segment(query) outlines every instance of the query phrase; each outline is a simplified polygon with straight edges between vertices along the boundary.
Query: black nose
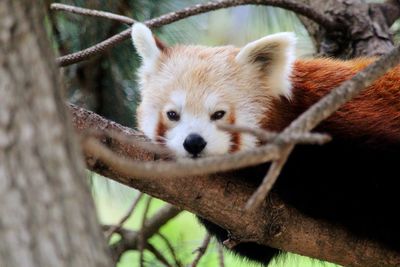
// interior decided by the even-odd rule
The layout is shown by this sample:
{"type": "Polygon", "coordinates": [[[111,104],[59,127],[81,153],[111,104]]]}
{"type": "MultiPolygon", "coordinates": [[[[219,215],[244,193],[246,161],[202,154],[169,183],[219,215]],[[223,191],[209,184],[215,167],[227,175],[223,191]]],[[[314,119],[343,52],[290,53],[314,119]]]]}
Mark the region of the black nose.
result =
{"type": "Polygon", "coordinates": [[[195,156],[197,156],[205,147],[207,143],[200,135],[196,134],[189,134],[186,138],[183,144],[184,147],[186,151],[195,156]]]}

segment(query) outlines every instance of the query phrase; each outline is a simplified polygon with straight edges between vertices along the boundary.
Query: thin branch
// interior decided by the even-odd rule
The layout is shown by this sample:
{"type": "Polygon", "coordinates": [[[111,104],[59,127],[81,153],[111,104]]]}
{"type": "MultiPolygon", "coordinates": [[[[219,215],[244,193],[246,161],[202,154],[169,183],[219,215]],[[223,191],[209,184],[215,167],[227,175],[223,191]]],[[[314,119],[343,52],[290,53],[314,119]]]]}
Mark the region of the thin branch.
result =
{"type": "Polygon", "coordinates": [[[164,159],[172,159],[176,157],[174,153],[164,145],[153,142],[149,142],[148,138],[144,136],[143,140],[134,139],[120,132],[104,129],[100,130],[93,130],[83,131],[81,134],[81,138],[84,139],[91,137],[95,137],[97,139],[101,139],[103,144],[107,144],[107,141],[111,139],[127,145],[134,145],[135,147],[139,147],[144,150],[151,152],[164,159]]]}
{"type": "Polygon", "coordinates": [[[219,266],[221,267],[225,267],[224,253],[222,244],[218,242],[217,241],[218,256],[219,262],[219,266]]]}
{"type": "Polygon", "coordinates": [[[331,141],[331,137],[326,134],[310,133],[298,133],[294,132],[289,135],[285,136],[280,136],[279,133],[274,132],[266,131],[262,129],[252,128],[240,126],[230,125],[220,125],[217,127],[225,131],[247,133],[253,135],[259,139],[262,143],[276,141],[279,137],[279,143],[298,144],[315,144],[322,145],[330,141],[331,141]]]}
{"type": "Polygon", "coordinates": [[[107,242],[108,241],[109,241],[112,235],[123,226],[123,225],[129,218],[130,217],[137,206],[140,200],[143,195],[144,194],[140,192],[135,198],[132,203],[130,208],[129,208],[127,212],[120,220],[117,224],[113,226],[110,229],[109,228],[105,234],[107,242]]]}
{"type": "Polygon", "coordinates": [[[151,243],[147,243],[146,248],[149,251],[162,263],[166,266],[168,267],[172,267],[172,266],[168,261],[162,254],[162,253],[157,250],[151,243]]]}
{"type": "Polygon", "coordinates": [[[174,260],[175,264],[175,266],[179,267],[183,266],[182,265],[177,256],[175,252],[175,250],[171,243],[166,236],[159,232],[159,233],[156,234],[163,240],[167,247],[171,255],[174,260]]]}
{"type": "Polygon", "coordinates": [[[135,20],[126,16],[116,14],[109,12],[101,11],[97,10],[78,7],[59,3],[52,3],[50,7],[52,10],[59,11],[63,11],[72,13],[82,15],[97,17],[113,20],[123,23],[129,24],[130,25],[136,22],[135,20]]]}
{"type": "Polygon", "coordinates": [[[257,210],[266,199],[267,196],[270,191],[275,183],[282,169],[294,147],[294,145],[289,145],[282,153],[281,157],[273,162],[267,174],[263,180],[261,184],[256,191],[250,198],[246,204],[245,209],[249,211],[253,211],[257,210]]]}
{"type": "Polygon", "coordinates": [[[204,255],[207,249],[211,239],[211,236],[208,234],[207,233],[203,241],[201,246],[197,249],[196,250],[198,253],[196,257],[190,266],[191,267],[196,267],[201,259],[204,255]]]}
{"type": "MultiPolygon", "coordinates": [[[[188,17],[216,10],[243,5],[266,5],[284,8],[292,11],[298,14],[305,16],[321,25],[327,29],[334,30],[340,29],[340,24],[335,22],[329,17],[321,13],[309,6],[304,4],[289,0],[222,0],[224,1],[210,2],[204,4],[200,4],[177,11],[168,13],[164,15],[142,22],[151,28],[157,28],[177,21],[188,17]]],[[[104,52],[118,44],[124,40],[129,38],[131,30],[127,29],[93,46],[77,52],[57,58],[56,61],[59,66],[67,66],[90,58],[104,52]]],[[[86,15],[102,14],[102,11],[98,11],[92,10],[92,12],[84,11],[87,9],[83,9],[83,13],[91,13],[86,15]]],[[[68,11],[78,13],[78,11],[72,7],[64,8],[63,11],[68,11]]],[[[124,16],[116,15],[112,19],[121,18],[125,24],[127,20],[124,16]]],[[[59,4],[55,7],[60,8],[59,4]]],[[[103,12],[106,14],[109,12],[103,12]]]]}
{"type": "MultiPolygon", "coordinates": [[[[157,233],[162,226],[175,217],[180,213],[180,209],[176,208],[177,207],[167,204],[157,212],[157,213],[147,220],[145,228],[142,228],[141,231],[147,241],[151,236],[157,233]]],[[[122,228],[119,228],[116,232],[121,235],[121,240],[111,245],[110,249],[114,259],[117,263],[123,253],[128,250],[138,250],[139,234],[138,232],[122,228]]],[[[106,231],[114,226],[104,226],[106,231]]]]}
{"type": "Polygon", "coordinates": [[[146,221],[148,212],[151,204],[152,198],[153,197],[148,197],[146,202],[145,204],[145,208],[143,214],[142,222],[139,234],[139,239],[138,246],[140,254],[140,266],[143,267],[144,267],[144,250],[146,246],[147,242],[147,240],[144,230],[146,226],[146,221]]]}

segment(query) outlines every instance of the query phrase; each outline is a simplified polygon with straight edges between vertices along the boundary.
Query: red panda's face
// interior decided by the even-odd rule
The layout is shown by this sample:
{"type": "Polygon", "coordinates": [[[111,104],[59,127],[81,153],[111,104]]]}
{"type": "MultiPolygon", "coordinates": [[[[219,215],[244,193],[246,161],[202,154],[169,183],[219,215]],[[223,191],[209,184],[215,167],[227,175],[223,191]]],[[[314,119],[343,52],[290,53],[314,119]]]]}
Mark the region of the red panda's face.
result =
{"type": "Polygon", "coordinates": [[[218,128],[218,124],[232,124],[254,128],[258,127],[261,120],[266,116],[272,98],[282,95],[288,96],[290,92],[289,76],[291,65],[291,55],[282,46],[287,47],[292,40],[285,35],[277,36],[263,41],[261,45],[256,43],[251,43],[241,50],[230,46],[213,48],[197,46],[178,46],[159,50],[156,45],[149,29],[143,25],[138,24],[133,27],[132,36],[134,44],[143,60],[143,64],[139,71],[139,79],[142,97],[137,114],[140,129],[151,139],[164,144],[179,156],[195,157],[228,153],[254,147],[257,141],[253,136],[235,133],[229,133],[218,128]],[[278,53],[272,53],[270,49],[275,49],[278,53]]]}
{"type": "Polygon", "coordinates": [[[142,80],[142,99],[138,111],[139,127],[147,136],[156,141],[161,142],[180,156],[193,157],[222,154],[248,148],[254,147],[256,142],[255,138],[249,135],[241,135],[220,130],[217,124],[233,124],[251,127],[257,127],[258,121],[263,109],[260,103],[252,100],[246,90],[241,90],[237,80],[231,77],[230,73],[237,72],[237,66],[231,65],[228,53],[220,50],[221,58],[212,57],[205,60],[201,55],[216,52],[210,49],[195,47],[178,47],[169,52],[168,58],[164,58],[158,69],[146,74],[146,78],[142,80]],[[182,53],[191,55],[184,57],[182,53]]]}

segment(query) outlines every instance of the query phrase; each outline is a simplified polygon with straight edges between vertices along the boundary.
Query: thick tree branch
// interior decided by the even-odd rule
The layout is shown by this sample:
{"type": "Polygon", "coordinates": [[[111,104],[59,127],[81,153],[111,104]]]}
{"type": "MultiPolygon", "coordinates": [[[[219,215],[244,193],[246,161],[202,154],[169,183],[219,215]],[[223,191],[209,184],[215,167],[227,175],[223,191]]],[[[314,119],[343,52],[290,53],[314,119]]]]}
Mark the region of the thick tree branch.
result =
{"type": "MultiPolygon", "coordinates": [[[[272,194],[268,197],[269,201],[263,204],[261,209],[255,213],[243,212],[243,208],[256,188],[236,178],[234,174],[199,177],[170,178],[156,179],[139,179],[135,177],[128,177],[110,169],[101,162],[90,160],[87,163],[88,168],[105,176],[171,203],[177,206],[195,213],[231,231],[234,236],[243,241],[248,240],[304,255],[326,260],[344,265],[361,266],[395,266],[400,264],[400,256],[398,252],[382,247],[375,243],[350,236],[344,229],[337,228],[324,222],[308,218],[289,206],[285,206],[278,197],[272,194]]],[[[124,133],[134,139],[143,140],[141,135],[130,129],[109,121],[83,109],[71,107],[77,129],[81,131],[89,129],[99,130],[106,129],[124,133]]],[[[121,155],[135,159],[152,160],[155,156],[131,144],[125,145],[113,140],[109,140],[112,149],[116,149],[121,155]],[[121,148],[126,149],[125,153],[121,148]]],[[[147,226],[151,225],[149,219],[147,226]]]]}
{"type": "MultiPolygon", "coordinates": [[[[155,28],[172,23],[185,18],[220,9],[244,5],[265,5],[279,7],[295,12],[312,20],[329,30],[337,30],[341,25],[334,21],[329,17],[313,8],[307,5],[290,0],[224,0],[216,2],[214,1],[203,4],[200,4],[177,11],[169,13],[153,19],[142,22],[151,28],[155,28]]],[[[106,51],[126,39],[130,37],[130,29],[128,29],[84,50],[60,57],[56,60],[59,66],[67,66],[90,58],[106,51]]],[[[101,11],[93,10],[58,4],[52,4],[51,9],[66,11],[78,14],[103,17],[117,20],[126,23],[131,24],[135,22],[134,20],[123,16],[101,11]]]]}

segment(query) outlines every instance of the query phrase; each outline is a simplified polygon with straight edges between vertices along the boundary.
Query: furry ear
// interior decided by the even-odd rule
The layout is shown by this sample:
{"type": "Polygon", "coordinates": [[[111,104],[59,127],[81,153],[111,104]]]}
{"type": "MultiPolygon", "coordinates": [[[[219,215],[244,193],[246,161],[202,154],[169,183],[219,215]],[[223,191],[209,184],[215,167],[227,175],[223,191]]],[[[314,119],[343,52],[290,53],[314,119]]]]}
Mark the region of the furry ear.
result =
{"type": "Polygon", "coordinates": [[[156,60],[157,60],[160,54],[160,50],[157,46],[156,41],[153,36],[151,31],[148,27],[141,23],[135,23],[132,27],[131,35],[133,43],[140,57],[142,58],[144,66],[147,68],[151,68],[156,60]]]}
{"type": "Polygon", "coordinates": [[[294,34],[295,33],[285,32],[271,35],[252,42],[243,47],[237,55],[236,60],[238,63],[246,66],[254,66],[256,70],[265,73],[273,95],[277,96],[282,95],[290,98],[291,90],[290,73],[291,75],[292,67],[295,57],[295,52],[296,38],[294,34]]]}

